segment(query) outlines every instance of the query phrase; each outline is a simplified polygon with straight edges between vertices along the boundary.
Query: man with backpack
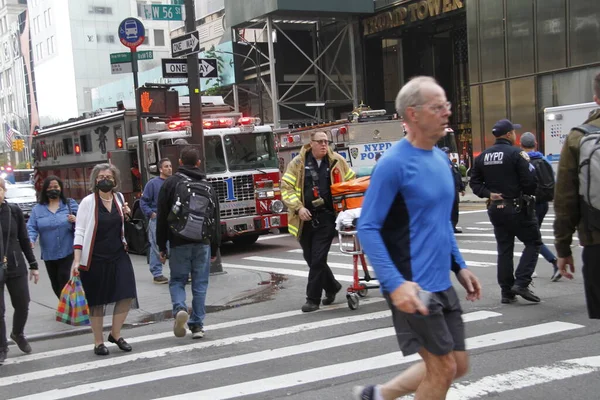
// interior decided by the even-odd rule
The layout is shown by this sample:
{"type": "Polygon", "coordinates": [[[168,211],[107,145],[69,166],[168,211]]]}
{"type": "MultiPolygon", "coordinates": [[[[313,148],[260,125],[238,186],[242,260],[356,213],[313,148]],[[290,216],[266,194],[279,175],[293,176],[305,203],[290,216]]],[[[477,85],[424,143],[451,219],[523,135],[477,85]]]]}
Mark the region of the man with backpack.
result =
{"type": "MultiPolygon", "coordinates": [[[[554,176],[554,172],[551,165],[546,159],[542,153],[535,150],[537,143],[534,133],[527,132],[522,135],[520,140],[522,149],[527,152],[530,159],[530,163],[535,167],[535,172],[538,183],[535,196],[535,208],[538,224],[541,230],[543,220],[549,209],[549,202],[554,199],[555,180],[554,176]]],[[[551,282],[557,282],[562,276],[558,270],[556,257],[546,245],[542,244],[540,251],[541,255],[553,266],[553,273],[551,277],[551,282]]]]}
{"type": "MultiPolygon", "coordinates": [[[[554,227],[555,245],[558,255],[558,267],[562,276],[572,280],[575,267],[571,246],[573,234],[577,229],[580,243],[583,247],[582,258],[583,265],[582,270],[589,319],[600,319],[600,143],[600,109],[591,113],[583,125],[573,128],[567,137],[560,155],[554,203],[555,216],[554,227]]],[[[600,107],[600,73],[593,80],[594,100],[600,107]]]]}
{"type": "Polygon", "coordinates": [[[200,162],[200,155],[198,150],[192,146],[187,146],[181,151],[178,171],[167,179],[162,186],[158,197],[156,239],[162,263],[167,259],[167,240],[170,248],[169,257],[170,276],[169,287],[175,320],[174,333],[176,337],[184,337],[186,333],[186,322],[195,340],[204,337],[203,321],[205,316],[205,303],[211,263],[215,259],[220,242],[220,224],[218,195],[199,168],[200,162]],[[191,273],[192,280],[192,312],[190,317],[186,302],[185,286],[191,273]]]}

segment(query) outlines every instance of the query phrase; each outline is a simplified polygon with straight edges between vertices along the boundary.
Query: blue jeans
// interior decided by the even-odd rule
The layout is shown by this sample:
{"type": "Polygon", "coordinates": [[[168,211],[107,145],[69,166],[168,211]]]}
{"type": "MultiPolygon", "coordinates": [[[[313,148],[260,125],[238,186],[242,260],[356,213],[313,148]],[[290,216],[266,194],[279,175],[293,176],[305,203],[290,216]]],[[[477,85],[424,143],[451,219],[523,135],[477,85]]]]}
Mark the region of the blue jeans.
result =
{"type": "Polygon", "coordinates": [[[160,252],[157,246],[156,241],[156,218],[149,220],[148,229],[148,238],[150,246],[148,250],[149,252],[149,267],[150,271],[155,278],[163,275],[162,269],[163,267],[159,257],[160,252]]]}
{"type": "Polygon", "coordinates": [[[171,273],[169,283],[169,287],[173,309],[173,315],[182,310],[188,310],[186,304],[186,293],[185,288],[190,272],[192,277],[191,290],[192,288],[192,312],[188,324],[189,328],[198,327],[202,328],[205,315],[205,303],[210,271],[210,263],[211,251],[209,245],[200,243],[194,243],[175,247],[170,249],[170,253],[169,264],[171,273]]]}
{"type": "MultiPolygon", "coordinates": [[[[549,209],[549,206],[547,202],[543,203],[536,203],[536,215],[540,229],[541,229],[544,218],[549,209]]],[[[556,260],[556,256],[552,252],[544,243],[540,250],[540,254],[544,257],[546,261],[552,263],[556,260]]]]}

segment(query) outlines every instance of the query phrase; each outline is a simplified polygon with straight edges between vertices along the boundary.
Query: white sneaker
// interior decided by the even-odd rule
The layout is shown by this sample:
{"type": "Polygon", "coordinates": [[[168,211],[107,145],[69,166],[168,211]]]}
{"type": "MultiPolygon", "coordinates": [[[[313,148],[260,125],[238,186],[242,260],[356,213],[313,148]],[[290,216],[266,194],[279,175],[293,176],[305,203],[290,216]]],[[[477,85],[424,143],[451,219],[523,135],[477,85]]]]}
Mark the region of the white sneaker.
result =
{"type": "Polygon", "coordinates": [[[180,338],[186,336],[186,330],[185,325],[189,319],[189,315],[185,310],[181,310],[176,313],[173,331],[175,336],[180,338]]]}
{"type": "Polygon", "coordinates": [[[533,278],[537,278],[538,277],[537,272],[534,272],[531,277],[533,278]]]}
{"type": "Polygon", "coordinates": [[[192,338],[195,339],[199,339],[203,338],[205,333],[203,329],[194,327],[194,328],[191,329],[192,333],[192,338]]]}

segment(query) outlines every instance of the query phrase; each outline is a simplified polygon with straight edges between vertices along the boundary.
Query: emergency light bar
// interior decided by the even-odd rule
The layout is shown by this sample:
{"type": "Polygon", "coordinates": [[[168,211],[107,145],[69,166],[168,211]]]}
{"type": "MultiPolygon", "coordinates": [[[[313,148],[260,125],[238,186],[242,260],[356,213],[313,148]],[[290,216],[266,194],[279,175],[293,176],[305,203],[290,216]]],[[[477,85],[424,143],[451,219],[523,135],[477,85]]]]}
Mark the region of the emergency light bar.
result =
{"type": "Polygon", "coordinates": [[[177,121],[172,121],[167,124],[169,130],[180,130],[187,127],[191,126],[191,125],[190,121],[182,120],[175,120],[177,121]]]}
{"type": "Polygon", "coordinates": [[[384,109],[380,109],[382,110],[371,110],[361,111],[359,115],[364,118],[365,117],[369,117],[382,116],[386,115],[386,110],[384,109]]]}

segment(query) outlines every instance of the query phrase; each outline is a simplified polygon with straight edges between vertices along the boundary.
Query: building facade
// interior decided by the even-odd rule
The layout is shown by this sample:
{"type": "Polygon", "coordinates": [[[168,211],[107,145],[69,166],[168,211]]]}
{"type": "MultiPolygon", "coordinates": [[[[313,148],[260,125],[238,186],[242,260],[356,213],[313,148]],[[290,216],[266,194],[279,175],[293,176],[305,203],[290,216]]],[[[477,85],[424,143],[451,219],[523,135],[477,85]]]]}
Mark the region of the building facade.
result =
{"type": "MultiPolygon", "coordinates": [[[[118,26],[123,19],[133,16],[142,19],[143,13],[143,5],[162,2],[109,0],[29,0],[29,6],[33,52],[37,82],[37,91],[41,126],[79,116],[84,112],[92,110],[92,88],[117,80],[123,77],[111,72],[110,54],[130,51],[120,43],[118,35],[118,26]]],[[[153,68],[160,64],[160,59],[169,55],[168,38],[169,22],[142,20],[146,29],[146,40],[139,50],[153,50],[153,59],[140,61],[139,66],[141,71],[153,68]]]]}
{"type": "Polygon", "coordinates": [[[393,101],[398,91],[407,80],[416,75],[433,75],[446,90],[449,100],[453,103],[451,125],[457,134],[459,152],[467,162],[493,143],[492,126],[499,119],[508,118],[524,126],[521,132],[530,131],[536,134],[543,151],[543,111],[546,107],[589,102],[592,98],[591,78],[600,71],[600,10],[595,2],[587,0],[405,0],[401,1],[377,0],[375,14],[362,19],[362,29],[365,58],[366,99],[370,106],[393,111],[393,101]]]}

